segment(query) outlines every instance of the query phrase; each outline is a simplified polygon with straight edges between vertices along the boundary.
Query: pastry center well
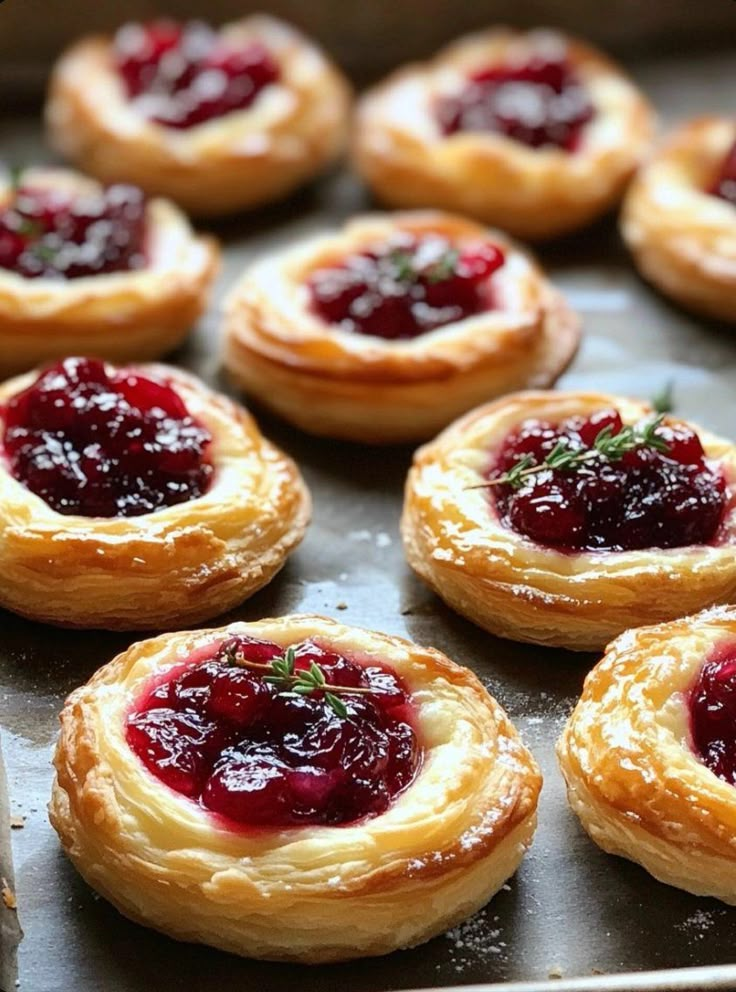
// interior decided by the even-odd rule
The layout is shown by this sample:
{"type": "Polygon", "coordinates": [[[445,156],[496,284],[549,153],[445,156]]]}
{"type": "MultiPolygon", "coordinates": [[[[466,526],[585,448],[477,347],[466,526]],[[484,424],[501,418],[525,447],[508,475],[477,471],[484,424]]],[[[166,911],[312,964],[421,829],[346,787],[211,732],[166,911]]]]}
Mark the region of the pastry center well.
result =
{"type": "Polygon", "coordinates": [[[254,41],[239,45],[226,39],[204,23],[196,21],[181,24],[170,21],[155,21],[146,24],[132,23],[123,26],[116,34],[113,49],[114,61],[129,97],[146,117],[159,124],[172,128],[185,129],[232,112],[248,108],[264,88],[280,79],[279,67],[271,54],[260,42],[254,41]]]}
{"type": "Polygon", "coordinates": [[[127,718],[127,742],[145,765],[162,783],[239,825],[282,827],[311,824],[342,825],[381,814],[414,779],[422,761],[422,749],[414,729],[414,709],[401,678],[385,666],[360,664],[308,640],[286,651],[271,643],[237,635],[216,647],[209,658],[188,666],[144,694],[127,718]]]}
{"type": "Polygon", "coordinates": [[[669,548],[710,543],[716,536],[726,505],[726,482],[720,469],[707,459],[697,434],[685,425],[664,423],[661,417],[649,417],[635,425],[625,425],[618,411],[609,408],[586,417],[571,417],[556,425],[538,420],[526,420],[506,438],[493,459],[488,491],[503,524],[540,544],[568,551],[624,551],[649,548],[669,548]]]}
{"type": "Polygon", "coordinates": [[[140,269],[146,265],[146,206],[143,194],[138,188],[127,185],[114,185],[97,193],[80,195],[65,189],[19,187],[0,209],[0,267],[14,272],[26,278],[74,279],[79,277],[140,269]]]}
{"type": "Polygon", "coordinates": [[[170,385],[146,377],[133,370],[113,370],[97,359],[69,358],[42,371],[31,386],[10,398],[1,410],[3,455],[13,475],[57,512],[92,517],[132,517],[193,499],[206,492],[214,474],[209,452],[212,439],[209,431],[189,414],[181,397],[170,385]]]}
{"type": "Polygon", "coordinates": [[[533,148],[556,147],[572,153],[579,147],[584,127],[594,117],[594,109],[585,88],[563,52],[556,51],[549,53],[540,52],[524,63],[492,65],[477,71],[468,77],[463,88],[457,94],[440,97],[435,108],[438,123],[444,135],[451,135],[461,131],[498,133],[533,148]]]}
{"type": "Polygon", "coordinates": [[[731,644],[716,648],[704,664],[690,693],[689,705],[692,748],[702,762],[715,774],[730,784],[736,785],[736,645],[731,644]]]}
{"type": "Polygon", "coordinates": [[[397,233],[385,243],[341,259],[333,265],[315,270],[309,278],[308,287],[314,312],[327,322],[343,330],[390,340],[409,339],[490,309],[496,306],[491,276],[504,264],[504,254],[497,246],[483,241],[459,247],[439,234],[414,235],[409,233],[397,233]]]}

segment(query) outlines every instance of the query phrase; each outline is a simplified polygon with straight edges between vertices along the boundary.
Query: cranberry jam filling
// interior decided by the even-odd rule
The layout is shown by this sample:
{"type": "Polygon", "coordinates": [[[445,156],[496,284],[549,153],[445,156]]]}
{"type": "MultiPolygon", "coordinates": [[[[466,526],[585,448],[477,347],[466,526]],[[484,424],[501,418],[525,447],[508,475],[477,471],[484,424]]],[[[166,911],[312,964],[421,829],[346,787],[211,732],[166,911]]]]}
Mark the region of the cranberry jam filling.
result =
{"type": "Polygon", "coordinates": [[[480,242],[457,248],[445,237],[434,234],[418,236],[403,232],[394,236],[385,244],[347,257],[333,266],[314,271],[308,282],[312,308],[319,317],[343,330],[392,340],[409,339],[490,309],[495,306],[490,278],[504,263],[503,251],[490,243],[480,242]]]}
{"type": "Polygon", "coordinates": [[[227,640],[208,658],[183,670],[144,695],[127,718],[127,742],[149,771],[169,787],[240,825],[282,827],[311,824],[342,825],[381,814],[414,779],[422,760],[422,750],[413,728],[413,708],[402,680],[386,667],[361,665],[309,640],[286,652],[271,642],[239,636],[227,640]],[[301,695],[296,680],[316,673],[332,691],[314,687],[301,695]],[[290,657],[294,674],[285,681],[273,675],[290,657]]]}
{"type": "Polygon", "coordinates": [[[207,491],[214,471],[208,452],[212,438],[206,428],[191,417],[174,388],[130,370],[112,370],[96,359],[69,358],[42,371],[33,384],[7,401],[1,410],[3,454],[13,475],[57,512],[92,517],[132,517],[193,499],[207,491]]]}
{"type": "Polygon", "coordinates": [[[144,195],[138,188],[126,185],[113,185],[98,193],[79,195],[63,189],[19,187],[0,209],[0,267],[14,272],[26,278],[40,277],[66,279],[140,269],[146,264],[145,244],[146,230],[144,195]]]}
{"type": "Polygon", "coordinates": [[[523,64],[504,64],[488,67],[470,75],[463,89],[456,95],[440,98],[436,105],[437,120],[443,133],[448,136],[461,131],[488,132],[501,134],[533,148],[552,146],[573,153],[579,146],[584,126],[594,117],[594,110],[586,91],[563,52],[545,53],[540,52],[523,64]]]}
{"type": "Polygon", "coordinates": [[[527,420],[504,440],[488,479],[502,523],[542,545],[568,551],[625,551],[647,548],[669,548],[708,543],[715,538],[726,504],[726,483],[720,471],[709,464],[698,436],[684,424],[668,425],[652,419],[626,429],[618,412],[610,408],[588,417],[571,417],[556,425],[536,420],[527,420]],[[571,454],[575,466],[544,467],[548,459],[558,464],[561,450],[564,461],[571,454]]]}
{"type": "Polygon", "coordinates": [[[155,21],[147,24],[129,23],[117,32],[114,43],[114,61],[130,99],[135,100],[143,113],[154,122],[173,128],[186,129],[234,111],[243,110],[251,105],[264,87],[279,80],[280,72],[276,60],[262,44],[256,41],[238,45],[228,41],[207,25],[197,21],[181,24],[169,21],[155,21]]]}
{"type": "Polygon", "coordinates": [[[729,151],[722,163],[718,176],[709,191],[711,194],[726,200],[735,205],[736,205],[736,141],[729,151]]]}
{"type": "Polygon", "coordinates": [[[691,691],[689,700],[691,740],[692,748],[702,762],[717,776],[732,785],[736,785],[736,645],[731,644],[716,649],[706,661],[691,691]]]}

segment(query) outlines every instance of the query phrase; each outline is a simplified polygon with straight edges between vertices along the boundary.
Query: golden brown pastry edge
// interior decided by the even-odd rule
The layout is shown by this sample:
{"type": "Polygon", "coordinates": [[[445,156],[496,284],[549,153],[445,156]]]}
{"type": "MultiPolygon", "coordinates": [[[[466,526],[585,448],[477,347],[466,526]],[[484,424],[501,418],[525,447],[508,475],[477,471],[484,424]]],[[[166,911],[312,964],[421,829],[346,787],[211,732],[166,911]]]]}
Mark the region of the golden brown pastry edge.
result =
{"type": "MultiPolygon", "coordinates": [[[[526,392],[497,400],[466,415],[417,452],[407,478],[401,529],[408,564],[448,605],[489,632],[516,640],[583,651],[601,650],[610,639],[628,628],[669,620],[736,597],[736,564],[731,545],[616,553],[565,554],[545,549],[502,526],[488,510],[486,490],[470,488],[481,483],[492,449],[512,427],[528,417],[562,418],[572,413],[615,406],[632,420],[650,410],[643,402],[603,394],[564,392],[526,392]],[[459,469],[453,461],[457,449],[470,453],[459,469]],[[478,448],[478,438],[488,439],[488,447],[478,448]]],[[[726,459],[731,491],[736,479],[736,449],[729,443],[697,428],[706,450],[726,459]]],[[[724,526],[730,535],[736,526],[732,491],[724,526]]]]}
{"type": "MultiPolygon", "coordinates": [[[[90,518],[57,514],[0,465],[0,562],[4,574],[0,602],[7,609],[33,620],[69,627],[139,630],[184,626],[225,613],[268,583],[284,564],[289,553],[301,542],[311,515],[311,497],[294,462],[263,437],[250,414],[224,396],[213,392],[194,376],[171,366],[131,366],[173,383],[195,416],[201,416],[223,449],[214,455],[217,472],[213,485],[203,497],[134,518],[90,518]]],[[[11,395],[34,380],[31,374],[8,381],[0,387],[0,398],[11,395]]]]}
{"type": "MultiPolygon", "coordinates": [[[[349,628],[322,617],[294,616],[208,631],[166,635],[134,645],[99,671],[66,701],[55,762],[57,772],[49,815],[66,851],[85,878],[129,917],[181,939],[199,941],[249,956],[316,963],[380,954],[427,940],[478,910],[515,870],[533,836],[541,775],[506,715],[473,675],[432,649],[423,649],[397,637],[349,628]],[[439,851],[428,841],[429,828],[413,827],[403,811],[400,825],[388,824],[389,814],[366,822],[366,828],[308,828],[274,833],[263,841],[208,828],[208,820],[189,800],[168,798],[169,792],[128,753],[117,776],[141,776],[166,803],[150,820],[168,844],[166,819],[181,801],[189,810],[201,850],[191,850],[175,841],[163,855],[157,854],[156,840],[146,847],[145,824],[130,823],[131,807],[121,808],[111,761],[119,763],[107,701],[125,682],[125,677],[145,655],[222,637],[224,633],[240,631],[292,641],[306,630],[320,632],[323,641],[391,657],[391,663],[422,696],[421,708],[432,686],[462,714],[473,720],[475,743],[466,760],[493,762],[494,781],[476,781],[464,766],[456,772],[465,784],[454,789],[454,801],[465,804],[457,817],[464,826],[459,836],[444,837],[439,851]],[[307,847],[326,829],[330,829],[330,853],[346,837],[342,885],[325,884],[342,863],[320,865],[316,882],[307,847]],[[271,850],[302,841],[302,861],[273,877],[244,876],[260,858],[265,870],[271,850]],[[404,848],[389,864],[371,864],[372,836],[379,843],[382,829],[403,840],[404,848]],[[504,795],[483,795],[484,789],[504,788],[504,795]],[[463,790],[472,786],[480,793],[467,798],[463,790]],[[491,745],[494,757],[480,755],[491,745]]],[[[397,802],[406,802],[417,782],[397,802]]]]}
{"type": "Polygon", "coordinates": [[[427,62],[401,67],[366,93],[358,102],[352,140],[352,164],[380,201],[393,208],[433,207],[467,214],[526,240],[543,240],[563,235],[586,225],[616,206],[650,145],[656,120],[649,102],[611,59],[578,39],[564,37],[572,62],[594,81],[617,81],[621,91],[608,105],[598,107],[599,114],[617,114],[621,138],[617,147],[586,147],[570,154],[553,150],[536,151],[504,137],[466,134],[452,146],[437,135],[412,135],[401,125],[393,124],[384,105],[396,88],[416,80],[424,87],[446,65],[462,65],[476,57],[470,54],[483,47],[496,54],[534,34],[501,27],[459,38],[427,62]]]}
{"type": "Polygon", "coordinates": [[[497,326],[505,310],[491,311],[486,326],[475,317],[448,340],[445,328],[418,338],[408,347],[358,335],[353,343],[348,332],[337,332],[305,311],[297,275],[316,266],[315,259],[330,256],[330,234],[277,254],[240,278],[226,302],[224,363],[233,381],[255,400],[303,430],[319,435],[377,444],[426,440],[464,411],[491,398],[521,388],[540,388],[552,385],[574,359],[581,339],[580,320],[529,256],[505,236],[466,219],[434,211],[357,216],[333,236],[342,251],[369,241],[366,231],[426,230],[468,239],[489,237],[507,253],[507,260],[520,267],[519,313],[509,309],[507,324],[497,326]]]}
{"type": "Polygon", "coordinates": [[[278,50],[278,56],[291,75],[290,64],[299,66],[299,88],[291,77],[287,80],[293,104],[286,117],[261,132],[241,128],[233,118],[247,119],[248,110],[228,115],[213,122],[189,129],[183,136],[134,116],[108,62],[110,39],[98,36],[82,39],[64,53],[52,72],[45,116],[51,146],[88,173],[105,182],[132,181],[151,194],[170,196],[192,215],[212,217],[264,205],[285,196],[326,169],[341,153],[346,141],[351,88],[343,75],[311,41],[287,24],[267,15],[254,15],[224,27],[229,31],[253,31],[266,37],[278,50]],[[126,126],[117,126],[120,114],[125,114],[126,126]],[[206,136],[188,141],[194,131],[206,136]],[[99,92],[102,83],[107,99],[102,101],[99,92]]]}
{"type": "Polygon", "coordinates": [[[639,863],[658,880],[701,896],[711,896],[736,905],[736,856],[733,839],[736,822],[736,794],[734,787],[719,779],[690,751],[688,715],[681,694],[687,692],[710,645],[725,636],[736,640],[736,609],[727,606],[708,610],[689,617],[624,633],[610,644],[601,660],[587,677],[583,692],[557,744],[557,759],[566,783],[569,804],[592,840],[605,851],[639,863]]]}

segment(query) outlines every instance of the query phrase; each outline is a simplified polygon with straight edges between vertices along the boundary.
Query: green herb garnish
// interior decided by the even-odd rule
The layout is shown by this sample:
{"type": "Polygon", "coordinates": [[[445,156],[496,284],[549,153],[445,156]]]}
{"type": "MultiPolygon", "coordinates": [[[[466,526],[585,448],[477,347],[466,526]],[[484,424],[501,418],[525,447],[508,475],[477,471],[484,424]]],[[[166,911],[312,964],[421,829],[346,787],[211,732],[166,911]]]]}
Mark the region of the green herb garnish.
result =
{"type": "Polygon", "coordinates": [[[402,249],[395,249],[389,255],[389,259],[395,270],[394,277],[399,282],[413,283],[424,277],[431,284],[441,282],[450,278],[454,274],[459,257],[459,251],[454,248],[450,248],[434,261],[424,266],[417,267],[415,263],[415,256],[413,252],[402,249]]]}
{"type": "Polygon", "coordinates": [[[43,232],[43,226],[37,221],[28,218],[24,218],[17,227],[17,233],[24,237],[31,238],[40,236],[43,232]]]}
{"type": "Polygon", "coordinates": [[[429,283],[434,283],[441,282],[452,277],[455,272],[459,258],[459,251],[453,247],[447,251],[437,260],[424,270],[423,274],[429,283]]]}
{"type": "Polygon", "coordinates": [[[389,256],[390,261],[395,269],[395,277],[397,281],[404,282],[410,282],[416,279],[417,273],[413,265],[413,256],[410,252],[400,249],[396,249],[391,252],[389,256]]]}
{"type": "Polygon", "coordinates": [[[8,173],[10,185],[13,191],[17,191],[21,184],[22,176],[26,168],[22,166],[15,165],[8,167],[8,173]]]}
{"type": "Polygon", "coordinates": [[[535,463],[533,455],[528,453],[520,457],[510,469],[498,477],[473,488],[482,488],[504,484],[518,490],[523,484],[527,477],[549,470],[576,471],[587,464],[602,458],[612,461],[620,460],[626,453],[644,446],[666,454],[669,450],[669,444],[656,433],[664,418],[663,412],[634,425],[626,425],[615,435],[611,425],[604,427],[597,435],[591,447],[585,448],[573,447],[568,439],[561,437],[542,463],[535,463]]]}
{"type": "Polygon", "coordinates": [[[673,380],[666,381],[660,389],[652,398],[650,402],[654,410],[658,413],[664,414],[672,412],[674,408],[673,387],[673,380]]]}
{"type": "Polygon", "coordinates": [[[44,263],[48,263],[53,262],[57,255],[58,249],[40,241],[30,246],[30,250],[35,257],[40,261],[44,263]]]}
{"type": "Polygon", "coordinates": [[[233,644],[225,648],[225,656],[227,663],[255,671],[262,672],[264,681],[277,687],[280,691],[302,695],[310,695],[317,691],[324,691],[324,698],[337,716],[343,719],[348,718],[348,710],[343,700],[338,697],[342,694],[373,694],[380,690],[364,687],[344,686],[328,683],[321,667],[313,662],[308,669],[295,671],[295,650],[293,646],[286,648],[283,655],[266,664],[249,661],[233,644]]]}

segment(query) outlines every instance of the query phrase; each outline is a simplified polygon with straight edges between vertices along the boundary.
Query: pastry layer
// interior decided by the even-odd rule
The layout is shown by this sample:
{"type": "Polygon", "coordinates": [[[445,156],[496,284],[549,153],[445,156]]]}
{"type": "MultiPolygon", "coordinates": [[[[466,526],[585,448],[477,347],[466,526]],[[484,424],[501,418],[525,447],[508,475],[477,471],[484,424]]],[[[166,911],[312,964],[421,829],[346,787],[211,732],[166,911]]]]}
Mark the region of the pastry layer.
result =
{"type": "MultiPolygon", "coordinates": [[[[266,584],[283,565],[289,552],[301,541],[310,516],[310,497],[295,464],[262,436],[250,414],[184,371],[161,365],[143,365],[139,370],[152,379],[161,378],[178,391],[191,415],[208,429],[213,438],[211,454],[215,472],[211,486],[202,497],[138,517],[97,518],[59,514],[12,476],[0,461],[0,565],[3,575],[0,593],[0,605],[30,618],[66,626],[117,629],[145,629],[183,626],[223,613],[266,584]]],[[[0,402],[31,384],[31,373],[0,385],[0,402]]]]}
{"type": "Polygon", "coordinates": [[[225,363],[232,377],[249,395],[303,429],[316,434],[375,443],[424,440],[477,403],[518,388],[550,386],[572,360],[581,338],[578,318],[526,253],[500,234],[465,219],[436,212],[367,215],[351,220],[341,232],[318,237],[265,259],[246,272],[228,296],[225,319],[225,363]],[[346,331],[327,323],[311,311],[306,280],[314,270],[399,232],[439,233],[454,242],[486,240],[501,247],[506,261],[492,277],[497,307],[408,340],[392,341],[346,331]]]}
{"type": "Polygon", "coordinates": [[[593,840],[606,851],[636,861],[659,880],[702,896],[712,896],[736,905],[736,789],[712,773],[690,748],[687,696],[710,649],[721,640],[736,640],[736,611],[731,607],[721,607],[679,620],[625,633],[610,644],[603,659],[587,677],[583,693],[557,745],[558,760],[567,784],[569,804],[593,840]]]}
{"type": "Polygon", "coordinates": [[[126,915],[180,939],[206,943],[247,956],[293,961],[326,962],[385,953],[425,941],[478,910],[516,869],[533,835],[541,776],[506,715],[473,674],[438,653],[399,638],[347,627],[321,617],[294,616],[214,630],[166,635],[138,643],[104,667],[69,697],[62,715],[50,816],[67,852],[86,880],[126,915]],[[194,652],[231,634],[247,634],[285,645],[311,637],[351,658],[376,659],[396,670],[411,692],[426,758],[418,778],[383,815],[348,826],[249,831],[227,829],[195,803],[166,788],[144,768],[125,742],[123,721],[132,700],[150,678],[178,665],[194,652]]]}
{"type": "Polygon", "coordinates": [[[672,619],[717,603],[727,603],[736,596],[736,450],[729,442],[696,428],[708,457],[721,461],[728,485],[728,503],[718,544],[661,550],[568,553],[544,547],[502,525],[487,488],[482,488],[495,450],[524,419],[535,418],[557,422],[567,417],[613,407],[619,410],[625,422],[632,423],[651,411],[645,403],[604,394],[539,392],[517,394],[473,410],[417,452],[407,480],[401,529],[409,564],[449,605],[492,633],[518,640],[582,650],[597,650],[627,628],[672,619]]]}

